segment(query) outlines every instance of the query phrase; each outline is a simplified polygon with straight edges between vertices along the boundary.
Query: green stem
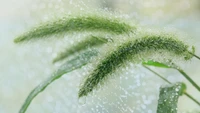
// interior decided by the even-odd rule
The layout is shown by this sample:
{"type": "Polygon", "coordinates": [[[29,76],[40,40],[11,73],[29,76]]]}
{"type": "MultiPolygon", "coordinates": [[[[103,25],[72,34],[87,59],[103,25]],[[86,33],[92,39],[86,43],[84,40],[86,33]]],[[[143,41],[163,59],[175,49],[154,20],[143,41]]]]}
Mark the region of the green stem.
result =
{"type": "Polygon", "coordinates": [[[195,57],[200,60],[200,57],[191,52],[188,52],[195,57]]]}
{"type": "Polygon", "coordinates": [[[144,65],[143,64],[144,67],[159,77],[166,82],[170,84],[172,84],[172,83],[162,76],[148,67],[144,65]]]}
{"type": "Polygon", "coordinates": [[[200,87],[187,75],[183,70],[179,69],[176,69],[190,82],[200,93],[200,87]]]}
{"type": "MultiPolygon", "coordinates": [[[[170,84],[172,84],[172,83],[162,76],[153,70],[148,67],[144,65],[142,66],[144,67],[153,73],[166,82],[170,84]]],[[[185,95],[192,100],[197,104],[200,106],[200,101],[199,103],[196,99],[186,92],[184,92],[185,95]]]]}
{"type": "Polygon", "coordinates": [[[192,100],[197,104],[200,106],[200,102],[199,102],[195,99],[189,94],[186,92],[184,92],[185,95],[192,100]]]}

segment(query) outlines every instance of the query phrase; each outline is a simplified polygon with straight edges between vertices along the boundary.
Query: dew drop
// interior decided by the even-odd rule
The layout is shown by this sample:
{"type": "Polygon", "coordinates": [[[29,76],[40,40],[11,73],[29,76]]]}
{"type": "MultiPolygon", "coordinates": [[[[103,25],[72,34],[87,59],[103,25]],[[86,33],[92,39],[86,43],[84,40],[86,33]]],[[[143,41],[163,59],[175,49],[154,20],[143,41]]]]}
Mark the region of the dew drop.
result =
{"type": "Polygon", "coordinates": [[[177,88],[174,90],[178,92],[179,90],[179,88],[177,88]]]}

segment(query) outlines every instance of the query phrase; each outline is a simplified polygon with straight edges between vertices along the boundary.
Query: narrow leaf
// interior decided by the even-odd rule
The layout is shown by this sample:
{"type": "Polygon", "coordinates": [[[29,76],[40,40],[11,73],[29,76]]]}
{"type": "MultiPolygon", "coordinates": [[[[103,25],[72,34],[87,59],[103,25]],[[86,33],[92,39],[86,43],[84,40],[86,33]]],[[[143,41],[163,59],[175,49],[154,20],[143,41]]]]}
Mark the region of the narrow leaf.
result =
{"type": "Polygon", "coordinates": [[[160,88],[159,101],[158,99],[157,113],[177,113],[177,105],[179,96],[180,96],[184,93],[186,89],[185,84],[181,83],[177,83],[173,85],[168,87],[164,87],[160,88]]]}
{"type": "Polygon", "coordinates": [[[171,67],[163,63],[151,60],[150,60],[146,62],[141,63],[144,65],[152,66],[164,68],[171,68],[171,67]]]}
{"type": "Polygon", "coordinates": [[[37,87],[32,90],[26,99],[24,103],[19,112],[20,113],[24,113],[27,109],[33,99],[40,93],[44,90],[45,90],[45,88],[53,82],[58,79],[63,75],[72,71],[76,69],[80,68],[88,63],[93,56],[97,56],[97,51],[93,49],[93,50],[88,51],[70,60],[65,63],[56,71],[48,78],[43,82],[37,86],[37,87]]]}

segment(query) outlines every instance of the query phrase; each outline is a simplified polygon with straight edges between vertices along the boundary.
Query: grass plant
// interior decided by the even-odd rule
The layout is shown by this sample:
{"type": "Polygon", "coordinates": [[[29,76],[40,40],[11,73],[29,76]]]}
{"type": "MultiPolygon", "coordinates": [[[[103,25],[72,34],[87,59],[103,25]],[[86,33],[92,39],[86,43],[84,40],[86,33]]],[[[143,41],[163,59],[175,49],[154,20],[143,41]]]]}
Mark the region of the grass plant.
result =
{"type": "Polygon", "coordinates": [[[125,65],[125,61],[131,61],[135,63],[142,63],[143,66],[165,81],[172,85],[171,86],[161,87],[160,92],[157,109],[157,113],[177,113],[177,105],[178,97],[184,94],[193,101],[200,106],[199,102],[192,96],[186,92],[186,86],[183,82],[176,83],[172,83],[154,71],[147,66],[152,66],[166,68],[172,68],[177,70],[200,92],[199,86],[194,82],[190,76],[185,73],[182,69],[175,65],[177,57],[186,62],[194,57],[200,59],[199,56],[195,55],[194,48],[192,45],[188,45],[187,43],[173,35],[159,34],[154,34],[148,33],[144,34],[140,31],[138,31],[136,26],[133,26],[127,22],[122,20],[110,17],[110,18],[104,16],[90,15],[86,15],[84,16],[64,17],[56,20],[43,23],[38,26],[34,27],[18,37],[13,41],[17,44],[29,41],[34,41],[34,39],[40,39],[47,38],[53,35],[58,35],[65,33],[66,35],[70,33],[76,33],[91,32],[95,34],[95,32],[102,34],[109,34],[113,37],[111,42],[106,37],[105,39],[104,35],[100,36],[91,35],[81,42],[75,44],[71,48],[67,48],[56,57],[53,61],[53,63],[61,61],[69,56],[73,56],[73,58],[67,61],[52,74],[48,79],[44,81],[34,89],[30,93],[21,108],[19,113],[25,113],[32,100],[40,93],[44,91],[46,87],[59,78],[63,75],[81,67],[89,63],[94,62],[98,59],[98,63],[94,67],[94,68],[86,78],[84,82],[81,86],[78,94],[79,98],[86,96],[95,89],[98,85],[106,81],[115,71],[117,69],[125,65]],[[155,54],[162,59],[163,55],[168,55],[169,61],[173,61],[174,63],[165,64],[160,61],[157,62],[150,59],[155,54]],[[102,45],[107,45],[106,52],[104,56],[97,49],[102,47],[102,45]],[[193,48],[191,52],[189,49],[189,46],[193,48]],[[78,53],[81,55],[74,55],[74,53],[78,53]],[[97,48],[93,50],[89,48],[97,48]],[[93,58],[96,60],[91,60],[93,58]]]}

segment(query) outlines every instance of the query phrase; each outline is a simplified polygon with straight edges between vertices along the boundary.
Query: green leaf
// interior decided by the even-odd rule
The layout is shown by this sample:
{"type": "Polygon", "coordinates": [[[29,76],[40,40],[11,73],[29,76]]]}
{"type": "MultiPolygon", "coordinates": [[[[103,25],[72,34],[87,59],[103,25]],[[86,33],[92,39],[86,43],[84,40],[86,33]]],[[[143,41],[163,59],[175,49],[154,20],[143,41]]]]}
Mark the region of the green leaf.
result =
{"type": "Polygon", "coordinates": [[[163,63],[151,60],[150,60],[146,62],[142,62],[143,65],[147,65],[152,66],[164,68],[171,68],[171,67],[163,63]]]}
{"type": "Polygon", "coordinates": [[[93,49],[94,50],[90,50],[70,60],[65,63],[56,71],[48,78],[43,82],[37,86],[37,87],[32,90],[26,99],[24,103],[19,112],[20,113],[24,113],[27,109],[33,99],[40,93],[44,90],[45,90],[45,88],[53,82],[58,79],[63,75],[72,71],[76,69],[80,68],[85,65],[90,61],[93,56],[97,56],[97,51],[93,49]]]}
{"type": "Polygon", "coordinates": [[[159,62],[157,61],[150,60],[146,62],[141,63],[144,65],[153,66],[163,68],[172,68],[178,70],[181,68],[179,67],[174,63],[170,61],[172,60],[170,60],[166,63],[159,62]]]}
{"type": "Polygon", "coordinates": [[[180,96],[184,93],[186,89],[186,85],[183,83],[177,83],[173,85],[168,87],[164,87],[160,88],[159,101],[158,99],[157,113],[177,113],[177,105],[179,96],[180,96]]]}

